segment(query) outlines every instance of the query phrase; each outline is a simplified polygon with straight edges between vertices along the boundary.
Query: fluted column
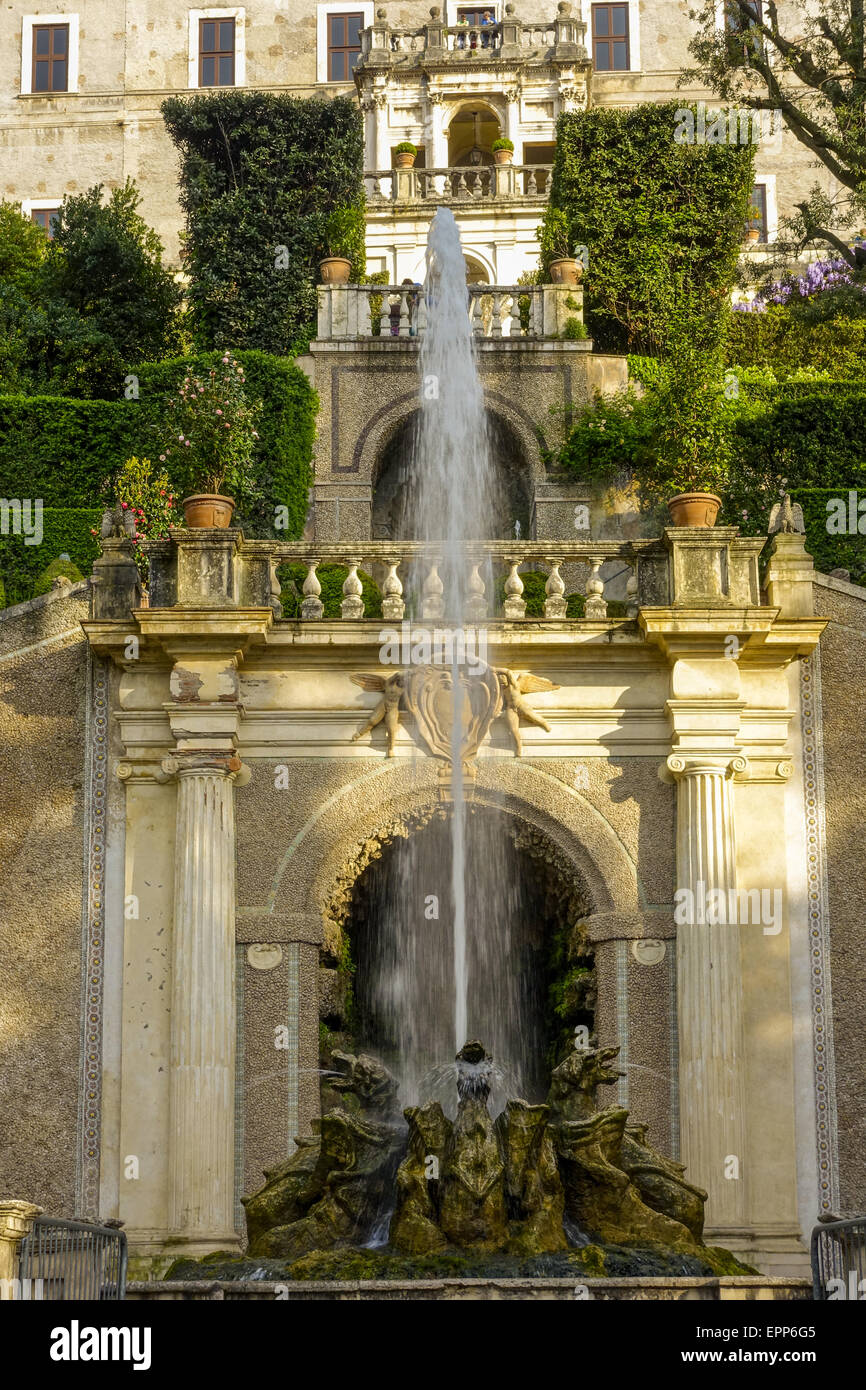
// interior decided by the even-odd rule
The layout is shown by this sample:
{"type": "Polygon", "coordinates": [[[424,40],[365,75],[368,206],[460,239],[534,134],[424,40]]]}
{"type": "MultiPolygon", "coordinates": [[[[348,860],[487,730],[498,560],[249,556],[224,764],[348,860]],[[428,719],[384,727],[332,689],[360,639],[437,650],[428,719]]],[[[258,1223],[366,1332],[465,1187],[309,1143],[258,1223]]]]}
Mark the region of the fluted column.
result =
{"type": "Polygon", "coordinates": [[[666,766],[677,782],[677,976],[681,1158],[690,1180],[708,1189],[707,1224],[715,1231],[743,1228],[746,1219],[745,1184],[745,1061],[739,931],[735,892],[737,885],[732,776],[746,769],[744,757],[690,758],[674,752],[666,766]]]}
{"type": "Polygon", "coordinates": [[[170,1134],[170,1226],[187,1240],[216,1248],[236,1239],[234,1229],[234,1079],[236,1027],[235,990],[235,851],[233,781],[241,761],[226,753],[187,754],[167,761],[178,777],[174,905],[174,928],[171,1018],[170,1134]]]}

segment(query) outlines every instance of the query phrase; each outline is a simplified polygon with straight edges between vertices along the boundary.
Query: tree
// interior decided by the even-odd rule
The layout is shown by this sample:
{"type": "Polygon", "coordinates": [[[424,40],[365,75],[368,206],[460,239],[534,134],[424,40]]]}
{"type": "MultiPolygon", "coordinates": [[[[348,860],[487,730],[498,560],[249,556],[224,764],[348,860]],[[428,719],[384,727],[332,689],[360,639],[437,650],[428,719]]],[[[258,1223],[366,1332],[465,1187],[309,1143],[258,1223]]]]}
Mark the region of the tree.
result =
{"type": "Polygon", "coordinates": [[[101,184],[64,200],[57,217],[45,260],[45,286],[47,297],[61,300],[94,328],[112,340],[125,365],[132,366],[144,360],[156,360],[179,351],[182,347],[179,314],[183,294],[172,273],[162,264],[162,247],[158,236],[137,213],[141,198],[133,182],[129,179],[122,188],[113,190],[104,204],[101,184]]]}
{"type": "Polygon", "coordinates": [[[29,299],[36,291],[46,252],[46,239],[44,231],[22,213],[20,204],[2,200],[0,204],[0,282],[17,290],[29,299]]]}
{"type": "Polygon", "coordinates": [[[829,243],[853,267],[858,259],[844,235],[866,211],[866,45],[864,41],[865,0],[812,0],[811,5],[783,4],[781,17],[775,0],[724,0],[725,24],[719,27],[717,0],[702,0],[699,8],[689,12],[700,28],[689,46],[697,65],[682,74],[681,83],[699,80],[726,102],[759,111],[781,111],[785,126],[828,172],[840,191],[830,194],[817,183],[807,198],[797,204],[798,215],[788,223],[793,248],[798,254],[806,245],[818,241],[829,243]]]}

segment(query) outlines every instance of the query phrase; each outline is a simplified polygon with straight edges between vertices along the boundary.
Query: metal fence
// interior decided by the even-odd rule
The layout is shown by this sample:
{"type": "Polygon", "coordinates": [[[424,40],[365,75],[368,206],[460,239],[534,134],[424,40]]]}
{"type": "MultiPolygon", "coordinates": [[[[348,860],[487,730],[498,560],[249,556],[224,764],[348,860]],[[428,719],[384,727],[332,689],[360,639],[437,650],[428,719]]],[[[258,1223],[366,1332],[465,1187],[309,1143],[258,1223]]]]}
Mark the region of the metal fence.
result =
{"type": "Polygon", "coordinates": [[[813,1283],[813,1299],[817,1301],[840,1300],[858,1300],[866,1297],[866,1216],[853,1219],[833,1221],[820,1224],[813,1229],[811,1240],[811,1256],[813,1283]]]}
{"type": "Polygon", "coordinates": [[[125,1233],[115,1228],[76,1221],[37,1216],[32,1232],[21,1241],[19,1260],[19,1279],[38,1291],[37,1296],[45,1300],[91,1300],[105,1301],[125,1299],[127,1272],[127,1241],[125,1233]]]}

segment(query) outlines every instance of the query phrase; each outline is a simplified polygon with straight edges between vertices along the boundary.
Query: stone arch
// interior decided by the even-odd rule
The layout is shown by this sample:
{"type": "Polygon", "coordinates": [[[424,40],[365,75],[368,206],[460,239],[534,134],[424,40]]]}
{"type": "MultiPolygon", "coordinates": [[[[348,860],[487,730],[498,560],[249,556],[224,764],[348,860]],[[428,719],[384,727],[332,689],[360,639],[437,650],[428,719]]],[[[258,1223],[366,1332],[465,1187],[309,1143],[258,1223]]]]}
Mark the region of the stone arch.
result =
{"type": "Polygon", "coordinates": [[[443,131],[448,142],[448,159],[449,165],[477,162],[469,159],[469,150],[476,144],[483,152],[481,162],[488,164],[492,162],[492,153],[490,149],[493,140],[502,134],[505,128],[505,102],[490,93],[476,98],[466,97],[454,103],[447,112],[443,131]]]}
{"type": "MultiPolygon", "coordinates": [[[[358,434],[354,452],[352,472],[360,479],[369,479],[375,488],[381,473],[382,462],[395,438],[418,410],[418,388],[398,394],[374,412],[358,434]]],[[[529,479],[532,483],[545,481],[546,475],[544,458],[550,447],[542,429],[519,403],[500,391],[484,389],[485,403],[490,415],[501,420],[514,436],[526,461],[529,479]]]]}
{"type": "MultiPolygon", "coordinates": [[[[278,914],[319,913],[325,919],[326,938],[341,896],[368,861],[394,836],[410,833],[413,820],[433,812],[441,802],[440,763],[432,758],[405,758],[378,764],[326,800],[293,839],[277,868],[268,896],[268,909],[278,914]]],[[[644,903],[635,861],[600,808],[555,775],[521,760],[479,759],[474,798],[477,803],[511,816],[547,841],[571,865],[585,887],[594,914],[612,913],[635,914],[644,903]]]]}

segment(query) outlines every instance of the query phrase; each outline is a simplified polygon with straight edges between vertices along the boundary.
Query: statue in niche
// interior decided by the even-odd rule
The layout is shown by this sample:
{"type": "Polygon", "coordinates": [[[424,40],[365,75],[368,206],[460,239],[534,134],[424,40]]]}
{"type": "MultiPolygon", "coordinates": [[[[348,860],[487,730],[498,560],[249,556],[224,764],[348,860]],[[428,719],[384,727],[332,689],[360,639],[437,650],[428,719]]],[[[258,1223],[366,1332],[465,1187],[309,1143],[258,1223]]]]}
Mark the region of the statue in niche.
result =
{"type": "Polygon", "coordinates": [[[500,714],[505,718],[518,756],[523,755],[519,720],[524,719],[550,733],[550,724],[523,698],[528,694],[560,688],[555,683],[526,671],[483,666],[478,675],[458,674],[462,699],[455,700],[453,672],[449,666],[425,665],[401,669],[389,676],[358,673],[351,676],[352,681],[363,689],[380,693],[382,698],[365,723],[351,738],[354,743],[384,722],[387,735],[387,757],[394,757],[401,708],[415,720],[419,733],[433,755],[450,761],[452,756],[452,728],[455,706],[459,707],[461,726],[461,761],[473,759],[495,720],[500,714]]]}

